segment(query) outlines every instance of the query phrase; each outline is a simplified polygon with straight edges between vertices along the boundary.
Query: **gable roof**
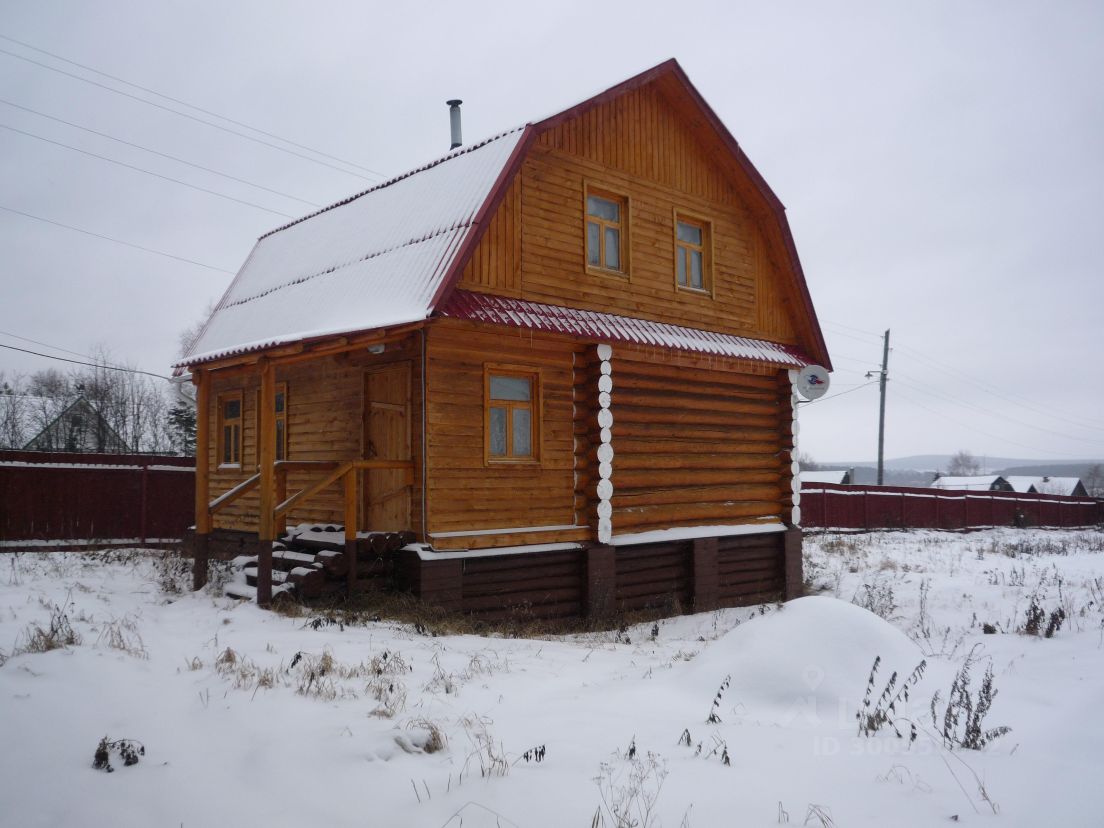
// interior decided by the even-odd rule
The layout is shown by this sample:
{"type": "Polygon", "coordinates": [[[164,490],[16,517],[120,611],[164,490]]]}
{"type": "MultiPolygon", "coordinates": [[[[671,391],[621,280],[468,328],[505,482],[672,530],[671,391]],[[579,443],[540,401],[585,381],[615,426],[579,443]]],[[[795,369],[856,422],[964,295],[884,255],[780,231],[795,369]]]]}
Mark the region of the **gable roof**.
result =
{"type": "Polygon", "coordinates": [[[286,225],[261,237],[180,366],[193,365],[298,341],[396,326],[426,319],[445,304],[534,141],[542,133],[597,106],[662,78],[670,79],[685,93],[750,182],[779,229],[795,292],[813,341],[809,343],[812,358],[830,369],[831,365],[786,217],[784,207],[673,58],[557,114],[468,147],[286,225]]]}
{"type": "Polygon", "coordinates": [[[1076,477],[1032,476],[1010,476],[1005,478],[1015,491],[1024,493],[1031,492],[1042,494],[1051,494],[1069,496],[1077,495],[1085,490],[1081,479],[1076,477]]]}
{"type": "Polygon", "coordinates": [[[845,469],[843,470],[802,470],[798,476],[802,485],[824,483],[842,485],[849,483],[849,471],[845,469]]]}
{"type": "Polygon", "coordinates": [[[72,399],[26,395],[0,395],[0,448],[31,450],[65,450],[72,439],[77,441],[76,450],[118,452],[128,450],[127,444],[95,406],[82,395],[72,399]],[[78,417],[91,419],[93,426],[79,422],[78,417]]]}

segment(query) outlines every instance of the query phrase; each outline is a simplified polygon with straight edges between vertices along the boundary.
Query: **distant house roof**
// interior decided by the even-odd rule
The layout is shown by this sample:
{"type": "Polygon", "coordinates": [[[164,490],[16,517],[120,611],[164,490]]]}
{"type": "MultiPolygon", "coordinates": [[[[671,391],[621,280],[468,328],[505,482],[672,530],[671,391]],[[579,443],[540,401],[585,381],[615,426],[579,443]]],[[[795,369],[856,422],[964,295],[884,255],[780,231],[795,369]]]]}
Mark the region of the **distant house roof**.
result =
{"type": "Polygon", "coordinates": [[[800,473],[800,480],[802,485],[819,483],[840,484],[847,484],[851,483],[849,470],[802,470],[800,473]]]}
{"type": "MultiPolygon", "coordinates": [[[[830,368],[830,362],[782,205],[675,60],[670,60],[555,115],[455,151],[442,158],[277,229],[261,237],[186,356],[177,366],[189,366],[294,342],[403,325],[424,320],[443,306],[526,154],[539,134],[608,100],[662,78],[674,83],[699,108],[700,126],[721,141],[778,223],[784,248],[781,252],[793,276],[798,310],[809,319],[811,357],[830,368]]],[[[804,365],[812,360],[795,350],[804,365]]]]}
{"type": "Polygon", "coordinates": [[[1072,477],[1030,476],[1010,476],[1006,479],[1015,491],[1070,496],[1087,496],[1087,491],[1080,478],[1072,477]]]}
{"type": "Polygon", "coordinates": [[[62,451],[119,453],[129,451],[126,442],[107,421],[92,403],[83,397],[72,399],[23,395],[0,395],[0,447],[38,451],[62,451]]]}
{"type": "Polygon", "coordinates": [[[962,490],[981,490],[985,491],[996,490],[1011,490],[1010,486],[1003,477],[995,475],[987,476],[951,477],[940,477],[931,484],[932,488],[962,490]]]}

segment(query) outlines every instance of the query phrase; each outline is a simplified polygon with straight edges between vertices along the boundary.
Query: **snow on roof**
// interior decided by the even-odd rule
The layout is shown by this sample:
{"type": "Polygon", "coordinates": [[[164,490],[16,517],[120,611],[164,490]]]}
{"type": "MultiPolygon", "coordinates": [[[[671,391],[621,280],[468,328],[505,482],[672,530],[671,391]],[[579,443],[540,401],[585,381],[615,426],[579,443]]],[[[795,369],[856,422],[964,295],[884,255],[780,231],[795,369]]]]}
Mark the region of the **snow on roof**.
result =
{"type": "Polygon", "coordinates": [[[844,484],[848,471],[846,470],[802,470],[799,476],[802,484],[809,483],[817,483],[844,484]]]}
{"type": "Polygon", "coordinates": [[[1077,488],[1082,482],[1078,477],[1059,477],[1045,476],[1038,479],[1034,485],[1036,493],[1072,496],[1077,488]]]}
{"type": "MultiPolygon", "coordinates": [[[[811,320],[813,356],[830,363],[781,203],[673,58],[553,116],[456,151],[436,161],[262,235],[187,355],[174,367],[183,367],[297,341],[402,325],[426,319],[449,291],[445,281],[457,269],[482,230],[475,221],[501,197],[503,183],[516,170],[519,151],[536,132],[598,103],[666,75],[675,78],[748,175],[778,220],[801,301],[811,320]]],[[[709,353],[730,353],[729,346],[741,352],[732,355],[798,366],[812,361],[803,354],[768,343],[745,339],[740,343],[710,344],[691,328],[664,334],[679,339],[678,347],[709,353]]]]}
{"type": "Polygon", "coordinates": [[[990,475],[986,476],[952,477],[940,477],[930,485],[934,488],[963,490],[991,490],[995,482],[1004,479],[997,475],[990,475]]]}
{"type": "Polygon", "coordinates": [[[454,152],[441,159],[262,236],[182,364],[192,364],[318,336],[392,326],[427,318],[433,297],[485,199],[524,132],[519,128],[454,152]]]}
{"type": "Polygon", "coordinates": [[[1014,491],[1021,493],[1029,492],[1036,483],[1041,482],[1043,478],[1039,476],[1008,476],[1004,478],[1012,487],[1014,491]]]}
{"type": "Polygon", "coordinates": [[[548,331],[604,341],[620,341],[765,362],[800,368],[809,363],[808,357],[791,347],[765,341],[595,311],[577,309],[456,289],[440,312],[443,316],[497,324],[526,329],[548,331]]]}

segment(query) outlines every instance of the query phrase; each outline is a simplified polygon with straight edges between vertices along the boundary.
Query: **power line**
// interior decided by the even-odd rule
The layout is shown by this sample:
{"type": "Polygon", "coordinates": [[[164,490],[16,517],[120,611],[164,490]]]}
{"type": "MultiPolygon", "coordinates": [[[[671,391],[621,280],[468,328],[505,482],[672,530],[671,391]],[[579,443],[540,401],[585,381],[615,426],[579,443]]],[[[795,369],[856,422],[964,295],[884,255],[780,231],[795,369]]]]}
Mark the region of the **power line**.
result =
{"type": "Polygon", "coordinates": [[[999,441],[1005,443],[1037,452],[1044,455],[1059,455],[1077,459],[1078,455],[1062,452],[1047,450],[1017,442],[988,432],[948,416],[944,413],[924,405],[898,390],[894,393],[899,397],[922,409],[962,427],[999,441]]]}
{"type": "Polygon", "coordinates": [[[373,181],[385,177],[378,173],[373,173],[373,178],[337,166],[246,134],[172,108],[97,82],[1,48],[0,53],[89,84],[113,93],[177,115],[253,142],[356,177],[369,181],[373,181]]]}
{"type": "Polygon", "coordinates": [[[35,220],[129,247],[223,273],[234,275],[234,271],[229,270],[162,251],[118,239],[42,217],[9,207],[0,204],[0,209],[35,220]]]}
{"type": "Polygon", "coordinates": [[[228,117],[158,91],[135,83],[56,54],[0,33],[0,38],[68,64],[128,86],[187,107],[202,113],[275,139],[321,156],[384,178],[383,174],[361,165],[318,150],[248,124],[228,117]]]}
{"type": "Polygon", "coordinates": [[[317,208],[320,204],[231,175],[139,144],[128,141],[22,105],[0,98],[0,102],[7,105],[33,114],[107,139],[161,157],[240,183],[317,208]]]}
{"type": "Polygon", "coordinates": [[[916,381],[902,380],[898,377],[898,381],[915,391],[951,404],[977,411],[989,417],[1003,420],[1019,426],[1029,428],[1064,439],[1087,444],[1104,445],[1104,441],[1088,439],[1053,430],[1000,413],[969,402],[962,401],[938,391],[933,391],[930,387],[916,381]]]}
{"type": "Polygon", "coordinates": [[[103,369],[145,375],[172,382],[172,378],[138,369],[125,368],[113,366],[101,363],[96,363],[76,360],[45,354],[0,343],[0,347],[49,359],[103,369]]]}
{"type": "Polygon", "coordinates": [[[814,400],[802,401],[801,405],[809,405],[837,398],[839,397],[869,386],[878,384],[879,381],[876,380],[871,382],[865,383],[854,387],[846,391],[814,400]]]}
{"type": "Polygon", "coordinates": [[[1072,419],[1040,406],[1025,398],[1003,393],[994,386],[968,374],[953,366],[942,362],[926,355],[917,349],[906,345],[899,345],[905,352],[906,357],[910,351],[913,357],[943,370],[952,372],[981,390],[991,395],[1008,402],[1081,428],[1100,431],[1104,431],[1104,427],[1072,419]]]}
{"type": "Polygon", "coordinates": [[[6,336],[27,342],[67,353],[76,356],[91,358],[88,354],[77,352],[41,341],[28,338],[23,336],[0,330],[0,335],[6,336]]]}
{"type": "Polygon", "coordinates": [[[101,155],[39,135],[4,124],[0,123],[0,128],[4,129],[101,160],[148,175],[237,203],[248,206],[286,218],[295,218],[295,216],[206,188],[101,155]]]}

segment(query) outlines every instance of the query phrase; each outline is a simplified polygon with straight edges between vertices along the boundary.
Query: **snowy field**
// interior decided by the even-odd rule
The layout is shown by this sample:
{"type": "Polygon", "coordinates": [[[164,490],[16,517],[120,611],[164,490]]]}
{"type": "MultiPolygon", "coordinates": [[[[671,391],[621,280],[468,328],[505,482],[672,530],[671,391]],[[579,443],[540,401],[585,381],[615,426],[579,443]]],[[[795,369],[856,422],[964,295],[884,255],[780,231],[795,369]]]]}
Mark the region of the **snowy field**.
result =
{"type": "Polygon", "coordinates": [[[384,620],[344,627],[276,614],[208,594],[172,594],[173,579],[149,552],[0,555],[0,824],[7,826],[517,826],[923,826],[949,823],[1030,826],[1104,825],[1104,534],[1100,532],[996,530],[966,535],[920,532],[807,538],[806,576],[815,595],[787,604],[683,616],[619,630],[537,639],[441,635],[384,620]],[[108,754],[114,773],[92,768],[97,746],[104,736],[139,742],[145,751],[128,767],[118,745],[108,754]],[[894,670],[898,677],[887,698],[908,687],[892,707],[878,700],[894,670]],[[990,668],[991,707],[976,721],[990,668]],[[966,659],[972,660],[968,684],[951,688],[966,659]],[[859,735],[858,711],[868,712],[870,735],[859,735]],[[875,657],[881,660],[865,707],[875,657]]]}

